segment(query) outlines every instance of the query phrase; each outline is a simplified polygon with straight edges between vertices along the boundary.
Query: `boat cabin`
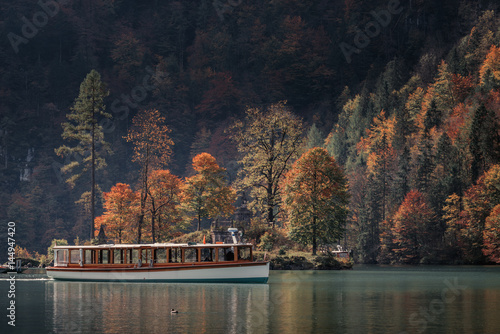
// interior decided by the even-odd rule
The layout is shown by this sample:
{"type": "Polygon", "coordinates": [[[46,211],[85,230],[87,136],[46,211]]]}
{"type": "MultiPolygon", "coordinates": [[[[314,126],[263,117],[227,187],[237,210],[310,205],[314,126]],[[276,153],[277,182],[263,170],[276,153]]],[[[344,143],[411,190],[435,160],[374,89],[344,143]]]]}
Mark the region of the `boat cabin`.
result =
{"type": "Polygon", "coordinates": [[[160,267],[191,264],[194,265],[202,265],[219,264],[233,262],[253,262],[252,244],[175,244],[164,243],[160,244],[112,244],[81,246],[54,246],[54,267],[108,267],[119,268],[160,267]]]}

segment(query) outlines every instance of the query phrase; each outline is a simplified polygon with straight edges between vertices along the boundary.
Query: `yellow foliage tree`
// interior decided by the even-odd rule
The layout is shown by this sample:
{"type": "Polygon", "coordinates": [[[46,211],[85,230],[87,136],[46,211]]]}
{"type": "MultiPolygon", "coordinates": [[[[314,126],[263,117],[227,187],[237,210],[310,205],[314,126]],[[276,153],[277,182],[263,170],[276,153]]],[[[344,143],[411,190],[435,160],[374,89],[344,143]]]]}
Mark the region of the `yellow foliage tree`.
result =
{"type": "Polygon", "coordinates": [[[231,187],[227,186],[224,177],[225,169],[218,165],[215,158],[207,153],[201,153],[193,158],[193,169],[198,173],[191,177],[187,178],[183,189],[183,202],[184,210],[191,216],[195,216],[197,220],[197,230],[199,231],[201,227],[201,220],[203,217],[214,218],[220,216],[232,214],[234,210],[233,204],[236,198],[236,193],[231,187]]]}
{"type": "Polygon", "coordinates": [[[169,136],[170,130],[165,123],[165,118],[158,110],[153,109],[141,111],[132,119],[132,126],[126,138],[127,142],[132,142],[134,146],[133,161],[141,164],[141,181],[140,208],[137,226],[137,242],[141,243],[142,227],[146,208],[146,204],[149,193],[148,188],[148,177],[151,171],[155,169],[160,169],[168,164],[171,154],[171,148],[174,144],[169,136]]]}
{"type": "Polygon", "coordinates": [[[485,60],[480,69],[480,75],[481,85],[490,85],[492,84],[497,85],[500,81],[500,47],[496,47],[495,45],[492,45],[488,54],[487,55],[485,60]]]}

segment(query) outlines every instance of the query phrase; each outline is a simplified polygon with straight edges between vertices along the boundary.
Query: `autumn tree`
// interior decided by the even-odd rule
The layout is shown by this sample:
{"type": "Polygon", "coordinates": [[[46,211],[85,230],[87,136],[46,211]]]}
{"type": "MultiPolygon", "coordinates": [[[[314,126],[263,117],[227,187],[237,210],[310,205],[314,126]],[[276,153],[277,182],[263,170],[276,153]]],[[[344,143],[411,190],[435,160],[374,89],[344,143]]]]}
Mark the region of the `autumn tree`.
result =
{"type": "Polygon", "coordinates": [[[416,170],[415,185],[418,190],[425,193],[429,191],[432,183],[432,173],[435,167],[435,155],[432,134],[434,133],[431,128],[432,124],[428,121],[431,115],[427,113],[425,117],[424,126],[420,134],[418,145],[416,146],[417,154],[415,164],[416,170]]]}
{"type": "Polygon", "coordinates": [[[242,166],[237,184],[241,190],[249,189],[253,199],[251,206],[265,215],[267,222],[274,227],[281,202],[281,193],[280,182],[292,163],[297,157],[302,141],[303,126],[301,120],[288,109],[283,101],[264,108],[248,108],[246,118],[242,121],[237,121],[232,128],[232,136],[238,145],[238,150],[242,157],[240,161],[242,166]]]}
{"type": "Polygon", "coordinates": [[[396,152],[392,145],[395,132],[395,117],[387,118],[383,110],[379,115],[373,119],[373,123],[370,129],[366,129],[366,138],[362,138],[358,145],[359,155],[363,154],[367,156],[366,161],[366,171],[368,174],[368,184],[366,189],[369,212],[369,219],[365,221],[368,226],[363,227],[364,232],[360,244],[366,262],[376,262],[376,251],[379,247],[380,237],[380,223],[386,220],[391,207],[390,198],[390,189],[392,189],[393,179],[397,169],[397,165],[396,152]]]}
{"type": "Polygon", "coordinates": [[[367,161],[367,170],[370,175],[376,195],[380,200],[379,206],[381,211],[381,220],[385,220],[388,207],[389,188],[391,187],[396,168],[396,152],[392,145],[395,132],[395,117],[387,118],[384,111],[381,111],[380,115],[374,118],[371,128],[366,131],[366,140],[364,137],[359,145],[361,150],[368,154],[367,161]]]}
{"type": "Polygon", "coordinates": [[[165,117],[161,115],[158,110],[152,109],[140,111],[132,120],[132,126],[129,131],[126,140],[133,143],[134,149],[132,160],[140,164],[141,168],[141,175],[140,180],[141,184],[140,203],[140,208],[137,225],[137,243],[141,242],[142,227],[149,193],[149,188],[148,178],[153,169],[160,169],[168,164],[171,154],[171,147],[174,143],[169,136],[170,130],[165,123],[165,117]]]}
{"type": "Polygon", "coordinates": [[[170,232],[180,224],[181,220],[181,214],[180,210],[181,196],[183,181],[168,170],[156,170],[151,173],[149,179],[147,209],[151,219],[151,230],[152,242],[155,243],[159,237],[168,237],[170,232]]]}
{"type": "Polygon", "coordinates": [[[324,244],[333,243],[341,237],[346,223],[348,198],[346,177],[334,158],[330,157],[325,148],[312,148],[301,156],[293,165],[283,181],[284,187],[284,205],[290,224],[290,234],[291,238],[303,244],[312,244],[312,254],[316,255],[318,244],[324,244]]]}
{"type": "Polygon", "coordinates": [[[489,260],[496,263],[500,263],[500,204],[495,206],[486,220],[485,227],[483,233],[484,244],[483,253],[489,260]]]}
{"type": "Polygon", "coordinates": [[[201,153],[193,158],[193,168],[196,174],[186,179],[183,189],[183,206],[188,215],[196,217],[197,221],[197,230],[201,230],[201,219],[206,217],[212,219],[222,216],[232,214],[234,210],[233,204],[236,198],[235,190],[228,186],[224,176],[225,169],[218,165],[215,158],[207,153],[201,153]]]}
{"type": "Polygon", "coordinates": [[[500,204],[500,165],[494,165],[483,175],[478,179],[477,183],[467,189],[461,199],[455,195],[450,196],[447,201],[447,205],[444,209],[447,228],[447,234],[453,234],[456,238],[462,258],[467,263],[479,263],[484,262],[484,257],[491,247],[491,239],[488,239],[489,245],[484,238],[489,237],[494,233],[495,219],[494,208],[500,204]],[[487,219],[491,219],[488,228],[486,228],[486,223],[487,219]]]}
{"type": "Polygon", "coordinates": [[[55,150],[56,154],[62,157],[67,157],[75,159],[61,168],[61,172],[70,172],[79,168],[79,172],[74,172],[66,181],[73,188],[77,180],[83,175],[90,170],[91,178],[90,206],[91,220],[91,226],[90,239],[94,238],[95,201],[96,193],[96,188],[95,171],[105,167],[106,163],[103,155],[111,151],[108,144],[104,141],[104,135],[102,125],[98,122],[100,117],[111,118],[111,114],[105,112],[104,98],[110,94],[105,85],[101,80],[100,74],[93,69],[86,77],[80,86],[80,92],[71,109],[71,113],[67,114],[68,121],[62,124],[63,129],[62,138],[75,144],[71,147],[64,145],[55,150]]]}
{"type": "Polygon", "coordinates": [[[107,237],[118,241],[118,243],[129,242],[132,240],[132,230],[137,217],[138,201],[138,194],[133,191],[128,184],[118,183],[110,189],[110,191],[104,193],[104,205],[105,211],[103,215],[96,218],[96,231],[99,231],[101,225],[104,225],[107,237]]]}
{"type": "Polygon", "coordinates": [[[500,47],[492,45],[488,54],[487,55],[485,60],[480,69],[480,75],[481,85],[485,86],[487,90],[498,87],[500,83],[500,47]]]}
{"type": "Polygon", "coordinates": [[[412,190],[406,196],[403,202],[394,216],[393,237],[393,241],[395,245],[394,251],[399,260],[404,263],[417,263],[425,257],[429,255],[431,250],[429,246],[428,239],[432,232],[430,227],[435,217],[435,215],[426,202],[422,193],[416,190],[412,190]]]}
{"type": "Polygon", "coordinates": [[[463,248],[463,242],[461,232],[464,222],[462,211],[463,205],[461,197],[456,194],[452,194],[445,200],[445,204],[442,209],[443,213],[443,218],[446,225],[445,236],[444,234],[445,247],[451,258],[458,258],[462,257],[461,253],[463,248]]]}

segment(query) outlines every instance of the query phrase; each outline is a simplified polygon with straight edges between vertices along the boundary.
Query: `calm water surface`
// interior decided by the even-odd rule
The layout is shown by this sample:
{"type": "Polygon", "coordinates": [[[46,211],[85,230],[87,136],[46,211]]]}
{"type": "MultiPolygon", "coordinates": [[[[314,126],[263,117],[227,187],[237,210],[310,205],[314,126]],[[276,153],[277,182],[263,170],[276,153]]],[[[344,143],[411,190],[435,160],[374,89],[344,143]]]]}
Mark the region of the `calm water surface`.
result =
{"type": "Polygon", "coordinates": [[[400,267],[358,266],[352,271],[272,271],[268,285],[231,284],[92,283],[62,282],[47,280],[16,280],[16,329],[6,325],[8,282],[0,279],[0,289],[3,313],[1,317],[0,333],[297,333],[500,333],[500,267],[400,267]],[[178,309],[179,314],[170,314],[170,308],[178,309]]]}

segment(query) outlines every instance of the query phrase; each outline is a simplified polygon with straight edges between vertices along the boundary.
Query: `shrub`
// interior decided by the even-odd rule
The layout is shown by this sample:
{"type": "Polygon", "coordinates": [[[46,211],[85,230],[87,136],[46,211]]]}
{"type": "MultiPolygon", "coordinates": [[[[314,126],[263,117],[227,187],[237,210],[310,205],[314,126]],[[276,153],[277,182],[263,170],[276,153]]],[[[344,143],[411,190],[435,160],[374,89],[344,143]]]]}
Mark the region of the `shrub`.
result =
{"type": "Polygon", "coordinates": [[[262,250],[266,251],[270,251],[273,249],[276,239],[275,235],[270,231],[268,231],[264,233],[260,239],[261,241],[258,245],[258,247],[262,250]]]}

